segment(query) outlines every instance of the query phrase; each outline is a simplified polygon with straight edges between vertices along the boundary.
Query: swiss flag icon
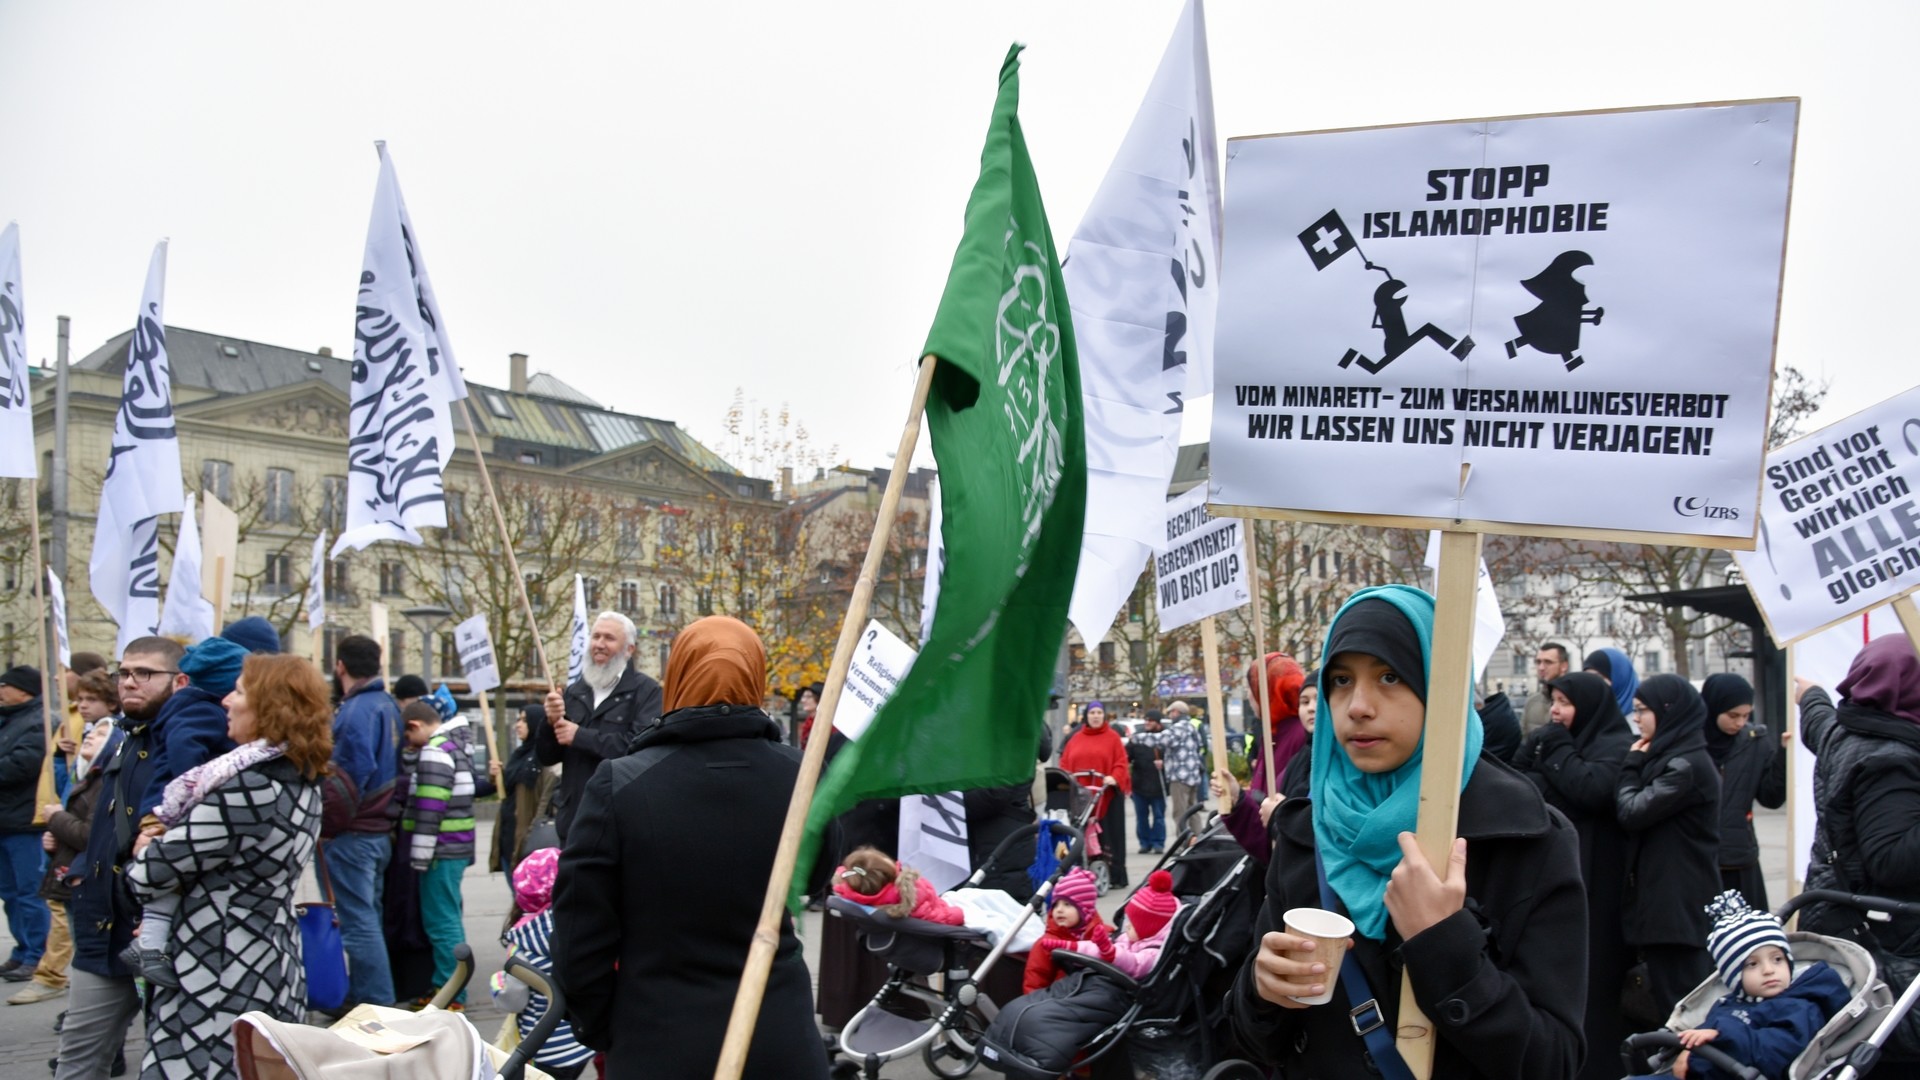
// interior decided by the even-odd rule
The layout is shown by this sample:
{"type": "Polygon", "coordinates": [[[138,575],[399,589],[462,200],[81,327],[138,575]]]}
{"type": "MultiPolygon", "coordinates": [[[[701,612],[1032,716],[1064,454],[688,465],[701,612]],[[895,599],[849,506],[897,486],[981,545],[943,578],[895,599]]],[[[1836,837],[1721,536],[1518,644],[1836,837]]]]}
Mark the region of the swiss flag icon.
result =
{"type": "Polygon", "coordinates": [[[1297,235],[1317,270],[1323,270],[1347,252],[1356,248],[1356,241],[1336,210],[1331,210],[1297,235]]]}

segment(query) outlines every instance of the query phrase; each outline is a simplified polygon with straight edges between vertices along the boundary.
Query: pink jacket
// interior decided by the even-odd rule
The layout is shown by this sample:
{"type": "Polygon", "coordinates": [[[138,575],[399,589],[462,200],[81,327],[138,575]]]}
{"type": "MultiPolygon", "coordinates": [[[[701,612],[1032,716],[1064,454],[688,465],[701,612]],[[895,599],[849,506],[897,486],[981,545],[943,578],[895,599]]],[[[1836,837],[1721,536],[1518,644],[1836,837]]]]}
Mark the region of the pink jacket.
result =
{"type": "Polygon", "coordinates": [[[933,885],[921,878],[917,871],[902,866],[897,880],[875,893],[865,894],[855,891],[842,880],[836,880],[833,886],[836,895],[877,909],[893,918],[909,917],[942,924],[958,926],[964,924],[964,913],[961,908],[944,900],[933,885]],[[912,889],[914,898],[910,905],[902,898],[907,889],[912,889]]]}
{"type": "MultiPolygon", "coordinates": [[[[1108,961],[1123,972],[1136,980],[1144,978],[1157,962],[1166,941],[1166,936],[1173,922],[1171,918],[1149,938],[1135,940],[1130,931],[1119,935],[1112,941],[1113,955],[1108,961]]],[[[1092,942],[1083,940],[1074,944],[1075,951],[1098,957],[1101,950],[1092,942]]]]}

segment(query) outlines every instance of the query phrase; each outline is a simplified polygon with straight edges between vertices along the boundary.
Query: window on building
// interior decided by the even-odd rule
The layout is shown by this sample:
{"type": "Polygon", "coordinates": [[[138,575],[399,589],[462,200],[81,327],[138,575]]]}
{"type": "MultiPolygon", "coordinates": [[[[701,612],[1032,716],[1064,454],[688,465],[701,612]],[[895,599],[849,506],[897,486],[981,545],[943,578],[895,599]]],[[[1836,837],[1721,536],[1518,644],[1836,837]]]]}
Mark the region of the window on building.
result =
{"type": "Polygon", "coordinates": [[[660,615],[672,617],[678,615],[678,607],[677,586],[664,584],[658,587],[658,604],[657,609],[660,615]]]}
{"type": "Polygon", "coordinates": [[[580,518],[582,535],[588,542],[597,542],[602,534],[602,519],[599,511],[590,509],[583,512],[580,518]]]}
{"type": "Polygon", "coordinates": [[[1327,553],[1324,550],[1319,553],[1317,564],[1318,576],[1325,579],[1328,575],[1327,553]]]}
{"type": "Polygon", "coordinates": [[[1649,673],[1659,673],[1662,669],[1661,661],[1662,657],[1658,650],[1649,650],[1645,655],[1645,670],[1649,673]]]}
{"type": "Polygon", "coordinates": [[[4,561],[4,569],[0,574],[4,579],[3,586],[5,591],[10,592],[17,591],[19,585],[20,553],[10,550],[5,552],[0,552],[0,561],[4,561]]]}
{"type": "Polygon", "coordinates": [[[1134,640],[1129,643],[1130,666],[1136,671],[1144,671],[1148,663],[1148,646],[1144,640],[1134,640]]]}
{"type": "Polygon", "coordinates": [[[466,510],[465,492],[457,491],[445,491],[447,513],[447,530],[450,538],[457,541],[464,541],[468,534],[468,520],[466,510]]]}
{"type": "Polygon", "coordinates": [[[537,499],[527,499],[525,505],[526,538],[535,541],[543,539],[546,533],[546,506],[537,499]]]}
{"type": "Polygon", "coordinates": [[[384,561],[379,564],[379,595],[384,596],[401,596],[404,592],[404,568],[402,563],[390,561],[384,561]]]}
{"type": "Polygon", "coordinates": [[[1145,595],[1143,588],[1137,588],[1129,597],[1127,608],[1129,622],[1142,622],[1144,617],[1145,595]]]}
{"type": "Polygon", "coordinates": [[[1604,610],[1598,615],[1599,632],[1604,635],[1612,635],[1616,633],[1616,613],[1611,610],[1604,610]]]}
{"type": "Polygon", "coordinates": [[[619,601],[618,606],[619,610],[630,617],[637,615],[640,611],[640,583],[633,581],[622,581],[618,588],[619,601]]]}
{"type": "Polygon", "coordinates": [[[1078,672],[1084,670],[1086,657],[1086,650],[1084,644],[1071,644],[1069,651],[1069,669],[1073,672],[1078,672]]]}
{"type": "Polygon", "coordinates": [[[201,479],[201,488],[227,505],[232,505],[232,479],[233,467],[230,462],[213,459],[207,459],[202,462],[201,479]]]}
{"type": "Polygon", "coordinates": [[[542,453],[538,450],[528,449],[524,449],[519,452],[518,457],[519,463],[529,465],[540,465],[542,462],[542,453]]]}
{"type": "MultiPolygon", "coordinates": [[[[400,628],[391,628],[388,633],[387,650],[387,668],[390,674],[396,675],[413,670],[407,658],[407,630],[400,628]]],[[[425,677],[424,664],[420,673],[425,677]]]]}
{"type": "Polygon", "coordinates": [[[1110,641],[1102,641],[1098,647],[1099,664],[1103,668],[1111,669],[1116,663],[1116,651],[1115,644],[1110,641]]]}
{"type": "Polygon", "coordinates": [[[279,596],[286,595],[296,590],[296,584],[292,575],[292,557],[286,553],[270,553],[266,555],[261,592],[267,596],[279,596]]]}
{"type": "Polygon", "coordinates": [[[343,604],[351,603],[351,585],[350,562],[347,556],[331,560],[325,563],[324,578],[325,599],[328,603],[343,604]]]}
{"type": "Polygon", "coordinates": [[[290,469],[268,468],[266,472],[266,489],[262,516],[264,521],[271,524],[292,524],[294,520],[294,474],[290,469]]]}
{"type": "Polygon", "coordinates": [[[1528,673],[1530,661],[1524,653],[1515,652],[1511,653],[1511,674],[1518,676],[1528,673]]]}
{"type": "Polygon", "coordinates": [[[590,611],[597,611],[600,606],[600,597],[601,583],[597,577],[585,577],[581,580],[586,605],[590,611]]]}
{"type": "Polygon", "coordinates": [[[696,590],[696,602],[698,614],[703,616],[712,615],[714,611],[714,591],[708,587],[701,587],[696,590]]]}
{"type": "Polygon", "coordinates": [[[530,606],[536,611],[542,611],[546,609],[547,603],[546,591],[540,585],[538,572],[524,572],[522,576],[530,606]]]}
{"type": "Polygon", "coordinates": [[[1335,551],[1333,554],[1333,568],[1335,576],[1341,575],[1343,568],[1343,560],[1341,552],[1335,551]]]}
{"type": "Polygon", "coordinates": [[[699,554],[703,556],[713,555],[716,547],[714,527],[710,523],[700,525],[696,535],[696,547],[699,554]]]}
{"type": "Polygon", "coordinates": [[[464,671],[459,659],[456,641],[452,634],[442,634],[440,638],[440,678],[453,679],[464,678],[464,671]]]}
{"type": "Polygon", "coordinates": [[[624,559],[637,557],[640,549],[640,519],[633,515],[624,515],[619,519],[616,546],[616,557],[624,559]]]}
{"type": "Polygon", "coordinates": [[[328,672],[332,671],[337,648],[340,642],[347,634],[345,628],[331,625],[322,627],[323,665],[328,672]]]}
{"type": "Polygon", "coordinates": [[[661,519],[659,543],[663,546],[673,547],[678,545],[679,533],[679,522],[677,516],[670,514],[664,514],[661,519]]]}
{"type": "Polygon", "coordinates": [[[483,397],[489,412],[495,417],[506,420],[514,420],[514,415],[508,407],[506,400],[501,394],[496,391],[489,390],[484,392],[483,397]]]}
{"type": "Polygon", "coordinates": [[[345,525],[347,493],[347,478],[343,476],[324,476],[322,484],[322,503],[321,514],[323,526],[336,534],[343,530],[345,525]]]}
{"type": "Polygon", "coordinates": [[[1571,635],[1572,631],[1572,622],[1571,617],[1565,614],[1559,614],[1553,618],[1554,634],[1561,636],[1571,635]]]}

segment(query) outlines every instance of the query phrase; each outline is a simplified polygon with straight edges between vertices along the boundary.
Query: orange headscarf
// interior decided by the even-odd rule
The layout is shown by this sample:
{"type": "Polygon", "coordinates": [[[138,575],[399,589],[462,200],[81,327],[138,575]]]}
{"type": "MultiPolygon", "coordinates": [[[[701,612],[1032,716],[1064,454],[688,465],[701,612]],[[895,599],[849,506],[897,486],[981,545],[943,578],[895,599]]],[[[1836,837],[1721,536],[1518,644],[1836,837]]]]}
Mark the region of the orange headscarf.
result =
{"type": "Polygon", "coordinates": [[[766,695],[766,655],[763,643],[753,629],[735,619],[719,615],[699,619],[681,630],[672,643],[665,675],[663,711],[670,713],[683,708],[721,704],[761,707],[766,695]]]}
{"type": "MultiPolygon", "coordinates": [[[[1272,652],[1267,654],[1264,667],[1267,675],[1271,709],[1274,715],[1266,718],[1270,728],[1299,714],[1299,699],[1306,673],[1295,659],[1284,653],[1272,652]]],[[[1260,689],[1258,679],[1261,668],[1257,665],[1250,665],[1248,672],[1248,686],[1252,701],[1258,709],[1260,689]]]]}

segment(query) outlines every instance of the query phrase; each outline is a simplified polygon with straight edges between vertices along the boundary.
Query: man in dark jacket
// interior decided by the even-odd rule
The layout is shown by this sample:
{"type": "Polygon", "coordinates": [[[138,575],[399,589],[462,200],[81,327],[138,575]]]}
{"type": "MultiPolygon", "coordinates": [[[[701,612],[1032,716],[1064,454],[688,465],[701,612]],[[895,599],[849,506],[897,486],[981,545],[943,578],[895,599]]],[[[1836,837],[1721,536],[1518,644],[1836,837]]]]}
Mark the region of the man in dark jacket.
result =
{"type": "Polygon", "coordinates": [[[601,761],[622,757],[628,752],[629,744],[642,728],[662,714],[661,684],[631,667],[636,632],[631,620],[615,611],[602,612],[592,624],[582,676],[562,692],[550,691],[545,701],[545,716],[534,735],[537,761],[543,766],[561,764],[562,772],[555,800],[556,830],[564,846],[586,785],[601,761]]]}
{"type": "Polygon", "coordinates": [[[124,735],[118,750],[90,768],[100,770],[102,791],[84,854],[73,862],[68,879],[72,892],[69,910],[75,953],[69,972],[69,1004],[62,1032],[55,1080],[94,1080],[106,1074],[140,1006],[133,975],[120,961],[120,954],[131,942],[140,911],[122,877],[139,829],[142,804],[154,771],[158,720],[166,704],[189,683],[179,670],[184,649],[171,639],[150,636],[133,640],[124,650],[117,673],[124,735]]]}
{"type": "MultiPolygon", "coordinates": [[[[572,841],[563,848],[553,909],[553,975],[564,992],[578,1041],[606,1053],[610,1080],[706,1080],[713,1072],[755,927],[799,765],[800,753],[781,744],[779,727],[758,707],[765,693],[765,651],[756,635],[738,620],[709,616],[690,625],[676,638],[667,673],[667,715],[652,722],[635,744],[635,753],[601,764],[584,790],[572,841]]],[[[781,912],[776,951],[743,1074],[746,1080],[826,1080],[828,1063],[812,1016],[811,979],[790,916],[781,912]]]]}
{"type": "MultiPolygon", "coordinates": [[[[1166,787],[1155,748],[1145,742],[1130,739],[1126,745],[1133,785],[1131,796],[1135,810],[1135,830],[1141,854],[1163,851],[1166,840],[1166,787]]],[[[1145,722],[1150,729],[1157,730],[1159,725],[1156,717],[1145,722]]]]}
{"type": "Polygon", "coordinates": [[[39,671],[20,665],[0,674],[0,897],[14,944],[8,959],[0,965],[0,978],[21,982],[31,977],[45,946],[50,923],[50,910],[38,894],[38,879],[44,868],[40,826],[36,824],[36,797],[46,748],[39,671]]]}
{"type": "Polygon", "coordinates": [[[323,865],[316,866],[330,881],[349,965],[348,1004],[392,1005],[395,995],[386,942],[382,932],[383,884],[392,854],[390,804],[395,791],[401,736],[399,710],[380,677],[381,646],[368,637],[351,634],[337,645],[334,676],[344,694],[333,724],[333,773],[323,781],[323,865]]]}

